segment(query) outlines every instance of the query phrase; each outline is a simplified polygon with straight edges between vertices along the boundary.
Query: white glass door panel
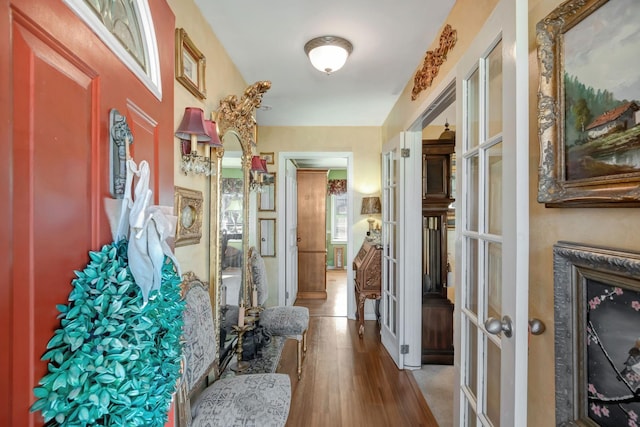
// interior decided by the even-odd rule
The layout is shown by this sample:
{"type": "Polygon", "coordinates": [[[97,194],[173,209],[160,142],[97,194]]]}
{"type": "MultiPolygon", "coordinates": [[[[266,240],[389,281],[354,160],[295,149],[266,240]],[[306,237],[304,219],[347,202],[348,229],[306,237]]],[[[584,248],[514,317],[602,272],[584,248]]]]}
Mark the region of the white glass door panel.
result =
{"type": "Polygon", "coordinates": [[[416,237],[416,230],[420,230],[422,218],[421,211],[421,132],[403,132],[384,145],[382,151],[382,277],[382,300],[381,341],[400,369],[420,369],[421,363],[421,287],[414,284],[420,283],[421,271],[421,239],[416,237]]]}
{"type": "Polygon", "coordinates": [[[402,368],[403,364],[400,348],[401,341],[399,324],[400,320],[400,300],[399,296],[400,272],[398,256],[399,234],[399,219],[400,213],[399,194],[400,152],[401,148],[399,136],[383,146],[382,160],[382,297],[381,341],[399,368],[402,368]]]}
{"type": "Polygon", "coordinates": [[[298,256],[297,233],[297,203],[294,202],[297,200],[297,192],[296,169],[292,161],[286,160],[285,179],[286,211],[286,236],[285,236],[287,248],[286,253],[285,266],[286,276],[285,305],[292,305],[296,299],[298,287],[298,256]]]}
{"type": "Polygon", "coordinates": [[[528,83],[528,77],[527,38],[527,0],[501,0],[457,67],[457,99],[461,100],[458,107],[461,126],[456,148],[459,175],[457,192],[460,203],[456,224],[460,224],[457,241],[460,260],[456,264],[456,275],[459,279],[460,298],[456,307],[456,364],[459,368],[456,398],[456,424],[463,426],[518,426],[527,424],[528,254],[528,83]]]}

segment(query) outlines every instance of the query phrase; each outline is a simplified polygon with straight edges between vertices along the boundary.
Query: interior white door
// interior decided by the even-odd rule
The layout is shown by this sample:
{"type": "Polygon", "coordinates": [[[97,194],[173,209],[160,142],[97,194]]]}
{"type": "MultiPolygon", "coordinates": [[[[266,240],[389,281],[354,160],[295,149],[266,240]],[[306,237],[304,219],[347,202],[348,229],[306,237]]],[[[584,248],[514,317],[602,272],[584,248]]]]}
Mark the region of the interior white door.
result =
{"type": "Polygon", "coordinates": [[[458,375],[456,399],[456,426],[527,426],[528,252],[528,89],[527,0],[501,0],[458,65],[457,76],[458,121],[462,137],[458,138],[456,150],[459,163],[457,226],[456,271],[458,295],[456,304],[456,361],[458,375]]]}
{"type": "Polygon", "coordinates": [[[421,286],[412,286],[420,281],[420,239],[415,239],[413,235],[420,226],[420,186],[421,138],[418,132],[407,133],[403,132],[384,145],[382,151],[382,282],[381,341],[399,368],[416,369],[420,368],[421,342],[421,286]]]}
{"type": "Polygon", "coordinates": [[[298,256],[297,233],[297,191],[296,168],[292,161],[287,159],[285,169],[285,195],[287,203],[285,209],[286,235],[285,239],[287,244],[285,264],[286,277],[285,281],[286,285],[285,290],[285,305],[292,305],[297,297],[298,285],[298,256]]]}
{"type": "Polygon", "coordinates": [[[399,314],[402,310],[399,292],[400,276],[399,253],[400,199],[399,195],[400,187],[400,168],[402,164],[400,160],[401,150],[401,139],[405,136],[401,134],[383,146],[382,157],[382,285],[381,341],[399,368],[403,369],[403,355],[400,346],[402,342],[402,334],[403,330],[400,324],[402,318],[399,314]]]}

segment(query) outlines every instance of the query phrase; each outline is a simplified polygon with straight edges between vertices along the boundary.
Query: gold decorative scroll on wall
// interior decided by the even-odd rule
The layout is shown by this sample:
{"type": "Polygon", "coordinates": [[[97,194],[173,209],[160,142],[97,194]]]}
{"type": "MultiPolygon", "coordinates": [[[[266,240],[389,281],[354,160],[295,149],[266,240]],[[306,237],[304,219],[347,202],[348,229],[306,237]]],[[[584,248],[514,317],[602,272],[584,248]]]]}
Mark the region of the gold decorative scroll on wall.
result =
{"type": "Polygon", "coordinates": [[[455,46],[457,39],[457,31],[452,28],[448,23],[444,28],[440,36],[439,47],[432,51],[427,51],[424,59],[422,68],[417,71],[414,80],[414,85],[412,92],[411,99],[416,100],[421,91],[431,86],[433,79],[437,76],[440,67],[446,59],[448,51],[455,46]]]}

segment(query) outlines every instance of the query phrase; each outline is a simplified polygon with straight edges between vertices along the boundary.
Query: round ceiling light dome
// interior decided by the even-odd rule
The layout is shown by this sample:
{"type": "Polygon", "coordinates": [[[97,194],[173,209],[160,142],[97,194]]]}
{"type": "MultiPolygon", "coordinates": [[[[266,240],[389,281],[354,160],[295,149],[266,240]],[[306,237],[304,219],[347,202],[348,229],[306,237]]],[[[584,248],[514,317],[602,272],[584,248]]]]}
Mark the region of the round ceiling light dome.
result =
{"type": "Polygon", "coordinates": [[[305,52],[309,58],[313,66],[320,71],[329,74],[338,70],[343,67],[348,57],[353,50],[352,44],[347,40],[343,38],[335,36],[322,36],[313,39],[307,42],[304,47],[305,52]]]}

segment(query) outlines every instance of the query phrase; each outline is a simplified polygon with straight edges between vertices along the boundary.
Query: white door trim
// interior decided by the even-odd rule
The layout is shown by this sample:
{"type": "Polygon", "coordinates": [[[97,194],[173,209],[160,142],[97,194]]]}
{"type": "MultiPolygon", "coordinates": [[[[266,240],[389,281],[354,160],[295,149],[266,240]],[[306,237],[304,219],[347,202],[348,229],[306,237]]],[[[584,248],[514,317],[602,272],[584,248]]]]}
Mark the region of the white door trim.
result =
{"type": "MultiPolygon", "coordinates": [[[[352,243],[354,238],[352,228],[354,216],[353,211],[353,169],[354,161],[352,152],[278,152],[278,162],[279,168],[283,167],[289,159],[345,158],[347,162],[347,200],[348,204],[347,221],[347,247],[346,251],[347,259],[345,265],[347,272],[347,317],[355,320],[355,296],[354,287],[350,285],[353,281],[353,273],[350,260],[354,258],[354,248],[352,243]]],[[[276,253],[284,254],[278,258],[278,305],[285,305],[286,283],[285,265],[286,257],[286,238],[285,227],[276,225],[277,233],[277,246],[276,253]]],[[[285,191],[281,191],[285,184],[285,173],[277,173],[277,203],[277,223],[282,225],[286,224],[286,212],[284,208],[288,202],[293,204],[296,200],[286,200],[285,191]]],[[[295,300],[295,295],[290,295],[290,301],[292,304],[295,300]]]]}

